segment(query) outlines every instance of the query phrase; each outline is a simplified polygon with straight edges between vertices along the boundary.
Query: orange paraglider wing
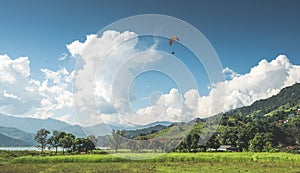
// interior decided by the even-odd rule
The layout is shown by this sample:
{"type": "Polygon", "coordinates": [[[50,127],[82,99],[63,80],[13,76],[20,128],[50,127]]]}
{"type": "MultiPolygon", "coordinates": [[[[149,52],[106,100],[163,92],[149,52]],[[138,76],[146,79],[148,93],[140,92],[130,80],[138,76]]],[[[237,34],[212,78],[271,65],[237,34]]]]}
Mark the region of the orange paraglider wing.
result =
{"type": "Polygon", "coordinates": [[[169,41],[169,44],[172,45],[173,44],[173,40],[179,41],[179,38],[175,36],[172,36],[169,41]]]}

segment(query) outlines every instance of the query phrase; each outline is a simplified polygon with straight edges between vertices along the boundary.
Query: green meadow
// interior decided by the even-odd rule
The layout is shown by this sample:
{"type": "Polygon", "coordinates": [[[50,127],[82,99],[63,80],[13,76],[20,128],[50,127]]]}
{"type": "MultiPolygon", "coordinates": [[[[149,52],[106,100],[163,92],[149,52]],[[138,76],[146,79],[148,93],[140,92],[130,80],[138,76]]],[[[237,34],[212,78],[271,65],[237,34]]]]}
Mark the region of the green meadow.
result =
{"type": "Polygon", "coordinates": [[[276,153],[232,152],[225,152],[215,153],[211,152],[195,153],[171,153],[165,154],[155,157],[149,153],[122,153],[117,157],[111,154],[70,155],[46,156],[33,156],[29,153],[7,152],[2,151],[0,158],[0,172],[49,172],[254,172],[293,172],[295,173],[300,172],[300,154],[276,153]],[[145,157],[146,154],[151,155],[150,159],[144,160],[137,160],[145,157]],[[137,159],[135,160],[129,160],[124,158],[137,159]]]}

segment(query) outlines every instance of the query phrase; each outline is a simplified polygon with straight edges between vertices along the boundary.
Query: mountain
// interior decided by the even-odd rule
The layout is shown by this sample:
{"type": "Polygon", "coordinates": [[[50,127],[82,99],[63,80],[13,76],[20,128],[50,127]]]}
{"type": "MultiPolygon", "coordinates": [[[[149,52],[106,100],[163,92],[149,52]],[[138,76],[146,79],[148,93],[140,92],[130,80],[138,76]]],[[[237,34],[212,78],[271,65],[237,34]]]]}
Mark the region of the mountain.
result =
{"type": "MultiPolygon", "coordinates": [[[[172,122],[162,121],[159,121],[144,125],[129,126],[119,125],[113,125],[102,123],[89,127],[84,127],[84,131],[89,135],[100,136],[110,135],[113,129],[114,130],[121,130],[134,131],[139,129],[143,129],[140,131],[142,131],[145,129],[149,128],[152,130],[155,130],[162,129],[162,127],[166,127],[172,124],[172,122]],[[160,126],[155,128],[151,128],[151,127],[160,126]]],[[[145,131],[148,133],[148,130],[145,131]]]]}
{"type": "MultiPolygon", "coordinates": [[[[119,125],[111,125],[102,123],[89,127],[84,127],[77,125],[71,125],[59,120],[54,119],[50,118],[46,119],[24,118],[16,117],[12,116],[8,116],[0,114],[0,126],[5,127],[9,127],[18,129],[24,132],[34,134],[42,128],[44,128],[51,131],[55,130],[62,131],[73,134],[78,137],[85,137],[88,135],[101,136],[110,135],[112,130],[124,130],[122,129],[131,130],[142,129],[151,127],[159,125],[166,126],[170,125],[172,122],[161,121],[163,122],[155,122],[150,124],[144,125],[129,126],[119,125]]],[[[12,137],[17,137],[10,135],[15,134],[15,132],[11,131],[4,134],[12,137]]],[[[28,134],[24,135],[18,135],[25,138],[29,138],[28,134]]],[[[29,144],[32,144],[31,140],[29,144]]],[[[24,138],[19,138],[22,140],[24,138]]]]}
{"type": "Polygon", "coordinates": [[[252,104],[249,106],[238,108],[234,110],[229,111],[223,115],[228,116],[233,116],[237,115],[241,116],[256,117],[267,115],[271,112],[279,108],[284,106],[288,109],[290,109],[295,112],[297,111],[297,106],[299,109],[300,99],[300,83],[297,83],[293,85],[282,89],[278,94],[270,97],[269,98],[256,101],[252,104]]]}
{"type": "Polygon", "coordinates": [[[171,125],[172,123],[173,125],[173,122],[163,121],[156,121],[158,122],[149,123],[151,124],[141,125],[137,126],[133,128],[129,128],[130,130],[143,129],[151,127],[157,126],[159,125],[164,126],[166,127],[171,125]]]}
{"type": "Polygon", "coordinates": [[[140,135],[148,135],[148,134],[163,130],[164,129],[168,127],[166,126],[165,126],[158,124],[158,125],[147,127],[142,129],[130,130],[126,130],[124,136],[124,137],[132,139],[140,135]]]}
{"type": "MultiPolygon", "coordinates": [[[[148,135],[152,133],[155,133],[164,129],[168,127],[169,126],[164,126],[159,123],[161,122],[156,122],[148,125],[144,125],[146,126],[146,128],[131,130],[125,130],[125,132],[124,137],[126,138],[133,139],[138,136],[141,135],[148,135]],[[154,125],[157,124],[159,125],[154,125]],[[153,125],[155,126],[150,126],[153,125]],[[148,127],[149,126],[151,127],[148,127]]],[[[110,131],[107,131],[107,135],[105,135],[97,136],[97,146],[100,147],[110,147],[111,143],[110,142],[109,136],[111,133],[111,129],[108,130],[110,131]]],[[[95,127],[94,128],[98,127],[103,128],[103,126],[98,126],[98,125],[95,127]]],[[[164,123],[167,124],[171,124],[168,122],[164,123]]],[[[122,129],[115,129],[118,130],[124,130],[122,129]]],[[[106,126],[106,128],[110,128],[109,127],[106,126]]]]}
{"type": "Polygon", "coordinates": [[[101,123],[90,127],[85,127],[84,129],[86,133],[87,134],[89,135],[100,136],[110,135],[112,130],[112,129],[119,130],[115,128],[117,127],[111,126],[110,126],[104,123],[101,123]]]}
{"type": "Polygon", "coordinates": [[[25,132],[32,133],[36,133],[36,131],[42,128],[44,128],[52,131],[53,130],[59,130],[70,126],[69,124],[65,123],[65,122],[50,118],[46,119],[25,118],[16,117],[12,116],[8,116],[0,114],[0,126],[8,127],[12,127],[17,128],[25,132]]]}
{"type": "Polygon", "coordinates": [[[70,126],[60,129],[59,130],[59,131],[63,131],[69,133],[71,133],[77,137],[85,137],[87,136],[84,128],[78,125],[73,125],[71,126],[70,124],[70,126]]]}
{"type": "MultiPolygon", "coordinates": [[[[16,128],[8,127],[4,127],[0,126],[0,134],[4,135],[8,137],[23,141],[25,144],[26,142],[26,144],[31,146],[36,145],[36,142],[34,140],[34,134],[32,133],[27,133],[16,128]]],[[[0,141],[0,145],[4,142],[6,141],[0,141]]]]}
{"type": "Polygon", "coordinates": [[[268,98],[255,101],[253,104],[232,110],[220,114],[223,115],[219,125],[204,122],[208,119],[195,119],[187,123],[174,123],[168,127],[160,131],[146,135],[141,135],[140,139],[148,139],[162,141],[160,147],[164,148],[178,146],[178,151],[186,151],[190,152],[202,150],[206,151],[206,147],[213,148],[218,147],[221,145],[229,145],[237,148],[242,151],[271,151],[275,150],[286,151],[290,146],[294,146],[289,150],[299,154],[300,140],[300,128],[299,124],[300,120],[300,84],[296,82],[296,84],[282,89],[279,93],[268,98]],[[204,141],[209,140],[203,145],[194,145],[194,141],[204,141]],[[269,148],[265,149],[267,145],[269,148]],[[168,144],[164,146],[163,144],[168,144]]]}
{"type": "Polygon", "coordinates": [[[17,147],[32,146],[27,143],[21,140],[12,138],[2,134],[0,134],[0,147],[17,147]]]}

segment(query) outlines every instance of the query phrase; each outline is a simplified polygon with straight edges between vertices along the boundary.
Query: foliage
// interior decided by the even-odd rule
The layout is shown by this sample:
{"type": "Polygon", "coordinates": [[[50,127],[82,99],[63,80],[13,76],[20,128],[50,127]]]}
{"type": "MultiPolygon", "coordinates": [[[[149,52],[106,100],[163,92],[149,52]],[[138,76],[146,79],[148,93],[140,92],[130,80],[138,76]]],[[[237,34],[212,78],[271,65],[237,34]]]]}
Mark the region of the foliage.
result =
{"type": "Polygon", "coordinates": [[[93,150],[94,148],[95,150],[95,145],[90,139],[86,138],[76,138],[73,142],[73,143],[72,147],[73,151],[79,152],[77,153],[83,152],[87,153],[93,150]]]}
{"type": "Polygon", "coordinates": [[[273,96],[270,98],[254,102],[252,105],[240,108],[224,113],[219,127],[214,135],[212,135],[205,145],[200,145],[201,137],[199,141],[199,137],[205,135],[205,128],[206,122],[204,121],[198,123],[177,148],[178,151],[183,152],[187,152],[204,151],[208,148],[217,148],[221,145],[229,145],[233,147],[237,147],[239,151],[253,151],[257,152],[266,151],[274,151],[279,150],[284,151],[286,147],[293,146],[300,146],[300,116],[298,110],[300,107],[300,84],[298,83],[290,87],[285,88],[277,95],[273,96]]]}
{"type": "Polygon", "coordinates": [[[35,134],[34,140],[39,143],[38,147],[41,147],[41,154],[43,154],[43,150],[44,150],[48,141],[48,138],[47,138],[50,133],[51,132],[45,129],[39,129],[41,130],[37,131],[36,136],[35,134]]]}
{"type": "MultiPolygon", "coordinates": [[[[198,153],[169,153],[161,155],[157,157],[152,158],[142,161],[149,162],[186,162],[190,161],[201,162],[269,162],[278,163],[287,162],[296,163],[300,164],[300,155],[295,154],[283,153],[270,153],[262,152],[258,153],[254,152],[221,152],[217,153],[213,152],[200,152],[198,153]]],[[[106,154],[96,155],[78,155],[56,156],[35,156],[37,157],[28,156],[18,157],[12,160],[13,163],[92,163],[115,162],[127,162],[126,157],[128,158],[135,155],[138,159],[139,156],[148,154],[150,155],[153,153],[122,153],[122,156],[120,152],[121,157],[117,157],[113,155],[106,154]]]]}
{"type": "Polygon", "coordinates": [[[59,139],[59,147],[60,145],[63,149],[63,155],[65,150],[66,149],[70,150],[73,144],[73,139],[74,141],[75,137],[73,134],[69,133],[67,133],[63,132],[63,136],[62,134],[63,137],[59,139]]]}
{"type": "Polygon", "coordinates": [[[60,131],[55,130],[52,132],[52,136],[48,139],[49,148],[52,147],[56,148],[55,149],[55,154],[57,154],[57,150],[60,145],[60,139],[62,139],[63,138],[65,134],[64,132],[60,132],[60,131]]]}

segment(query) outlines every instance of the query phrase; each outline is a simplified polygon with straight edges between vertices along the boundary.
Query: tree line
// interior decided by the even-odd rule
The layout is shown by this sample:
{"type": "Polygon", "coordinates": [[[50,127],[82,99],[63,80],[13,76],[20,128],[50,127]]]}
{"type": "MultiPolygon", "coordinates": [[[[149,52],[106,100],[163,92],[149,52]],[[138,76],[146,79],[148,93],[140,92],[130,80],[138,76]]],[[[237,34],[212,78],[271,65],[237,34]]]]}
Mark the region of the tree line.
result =
{"type": "Polygon", "coordinates": [[[83,152],[87,153],[95,149],[96,145],[96,138],[93,136],[89,136],[86,138],[76,138],[73,134],[55,130],[53,130],[52,135],[49,130],[43,129],[39,129],[41,130],[38,130],[34,138],[34,140],[38,143],[38,147],[42,148],[41,149],[41,154],[43,155],[44,154],[44,150],[46,147],[55,149],[55,154],[57,154],[58,148],[62,148],[62,153],[65,154],[65,151],[71,152],[75,152],[79,153],[83,152]]]}

